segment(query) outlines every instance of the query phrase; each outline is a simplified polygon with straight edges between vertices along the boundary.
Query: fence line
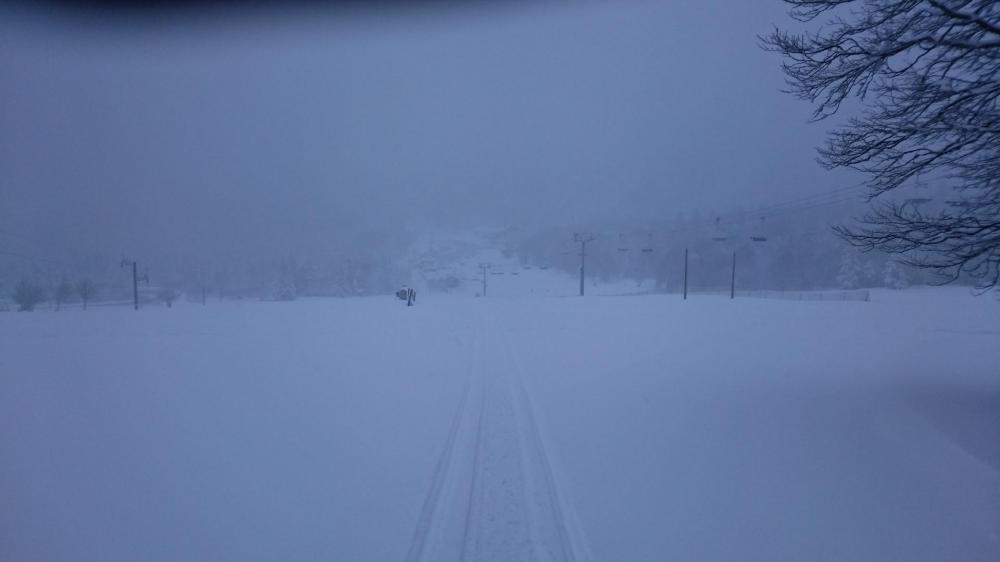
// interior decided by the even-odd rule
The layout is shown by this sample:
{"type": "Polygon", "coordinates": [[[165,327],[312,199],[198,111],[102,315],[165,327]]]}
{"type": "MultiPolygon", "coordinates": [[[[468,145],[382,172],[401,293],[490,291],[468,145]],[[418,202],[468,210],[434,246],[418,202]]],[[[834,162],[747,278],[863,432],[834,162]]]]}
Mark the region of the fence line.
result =
{"type": "MultiPolygon", "coordinates": [[[[848,290],[738,290],[735,291],[735,297],[784,300],[807,301],[842,301],[865,302],[870,301],[870,291],[866,289],[848,290]]],[[[695,287],[689,289],[689,295],[715,295],[728,297],[730,293],[729,288],[715,287],[695,287]]]]}
{"type": "Polygon", "coordinates": [[[866,302],[870,301],[870,291],[861,289],[859,290],[817,291],[787,291],[765,290],[736,291],[736,296],[751,298],[776,299],[786,300],[809,301],[847,301],[866,302]]]}

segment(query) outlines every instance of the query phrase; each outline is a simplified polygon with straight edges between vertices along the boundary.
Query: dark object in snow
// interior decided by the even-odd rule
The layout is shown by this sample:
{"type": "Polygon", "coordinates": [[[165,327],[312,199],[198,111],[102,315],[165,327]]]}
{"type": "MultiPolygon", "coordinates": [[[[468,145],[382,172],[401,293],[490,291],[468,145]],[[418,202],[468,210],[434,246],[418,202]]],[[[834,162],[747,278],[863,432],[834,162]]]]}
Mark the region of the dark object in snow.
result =
{"type": "Polygon", "coordinates": [[[405,286],[395,293],[397,297],[401,300],[407,301],[407,306],[412,306],[415,302],[416,296],[416,292],[411,288],[405,286]]]}

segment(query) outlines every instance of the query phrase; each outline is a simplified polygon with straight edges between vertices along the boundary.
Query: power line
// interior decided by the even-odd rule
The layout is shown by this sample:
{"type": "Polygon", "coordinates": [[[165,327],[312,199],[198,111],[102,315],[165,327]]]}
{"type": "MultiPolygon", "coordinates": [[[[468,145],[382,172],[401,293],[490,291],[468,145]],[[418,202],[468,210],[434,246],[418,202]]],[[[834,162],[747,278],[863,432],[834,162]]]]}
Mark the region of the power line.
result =
{"type": "Polygon", "coordinates": [[[863,188],[867,185],[863,181],[859,183],[831,190],[821,193],[801,197],[779,202],[763,207],[757,209],[756,212],[766,212],[779,209],[785,207],[793,207],[802,204],[808,204],[816,201],[834,197],[839,197],[863,188]]]}
{"type": "Polygon", "coordinates": [[[728,217],[726,222],[737,222],[739,218],[766,216],[774,216],[787,213],[808,210],[848,202],[856,198],[854,192],[866,187],[864,182],[851,185],[808,196],[799,197],[774,203],[752,210],[730,212],[722,216],[728,217]]]}
{"type": "MultiPolygon", "coordinates": [[[[41,265],[37,262],[44,262],[65,267],[68,265],[65,261],[57,259],[44,257],[34,256],[8,250],[0,249],[0,255],[18,258],[34,263],[36,265],[41,265]]],[[[40,247],[36,242],[24,236],[13,233],[5,229],[0,229],[0,236],[6,237],[14,240],[18,240],[36,248],[40,247]]]]}
{"type": "Polygon", "coordinates": [[[714,218],[705,218],[690,224],[678,226],[667,230],[665,234],[675,234],[712,226],[714,220],[719,223],[731,224],[745,221],[750,218],[769,217],[801,212],[819,208],[852,202],[857,200],[855,192],[865,187],[865,183],[861,182],[813,195],[800,197],[778,202],[751,210],[739,211],[732,211],[714,218]],[[719,220],[724,216],[726,220],[719,220]]]}
{"type": "Polygon", "coordinates": [[[52,264],[64,266],[67,264],[63,261],[54,259],[27,255],[4,250],[0,250],[0,255],[14,257],[26,260],[37,264],[38,261],[48,262],[52,264]]]}
{"type": "Polygon", "coordinates": [[[0,236],[4,236],[15,240],[19,240],[28,244],[32,246],[39,247],[39,245],[36,241],[22,235],[13,233],[8,230],[0,229],[0,236]]]}

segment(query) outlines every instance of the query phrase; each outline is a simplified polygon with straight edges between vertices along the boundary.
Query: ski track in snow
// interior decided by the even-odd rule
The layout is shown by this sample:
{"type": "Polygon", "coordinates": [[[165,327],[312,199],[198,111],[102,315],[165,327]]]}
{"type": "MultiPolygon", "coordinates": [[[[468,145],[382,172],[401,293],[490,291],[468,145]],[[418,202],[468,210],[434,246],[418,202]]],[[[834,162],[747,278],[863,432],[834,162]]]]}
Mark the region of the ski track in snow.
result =
{"type": "Polygon", "coordinates": [[[501,561],[582,562],[587,559],[583,538],[560,498],[559,483],[553,470],[522,378],[523,366],[519,363],[508,336],[495,327],[480,323],[475,330],[469,377],[456,413],[445,439],[443,451],[435,468],[405,561],[472,562],[501,561]]]}

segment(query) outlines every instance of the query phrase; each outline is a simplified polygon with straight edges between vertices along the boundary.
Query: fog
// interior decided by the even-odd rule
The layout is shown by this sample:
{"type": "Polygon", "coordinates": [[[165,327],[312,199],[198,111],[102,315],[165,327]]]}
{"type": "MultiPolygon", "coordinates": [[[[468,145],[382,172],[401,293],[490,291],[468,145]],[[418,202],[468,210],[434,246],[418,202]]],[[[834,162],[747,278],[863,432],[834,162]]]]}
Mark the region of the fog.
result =
{"type": "Polygon", "coordinates": [[[709,2],[524,3],[400,5],[323,9],[307,4],[242,12],[227,4],[154,11],[8,7],[0,21],[0,130],[0,228],[9,233],[8,248],[43,259],[85,253],[212,256],[221,253],[280,253],[363,240],[372,233],[483,226],[554,226],[598,220],[654,220],[695,211],[712,214],[822,192],[857,180],[848,174],[823,171],[813,158],[826,126],[808,123],[810,107],[784,94],[778,59],[758,48],[756,36],[787,20],[781,3],[709,2]]]}
{"type": "MultiPolygon", "coordinates": [[[[1000,318],[996,296],[974,291],[999,265],[997,200],[970,196],[936,163],[899,170],[895,227],[933,256],[961,260],[943,269],[893,259],[921,253],[833,229],[872,208],[864,198],[880,176],[820,166],[816,152],[839,122],[871,107],[852,98],[830,119],[812,123],[813,107],[782,90],[826,79],[822,66],[797,66],[786,85],[781,55],[763,50],[759,37],[774,29],[800,29],[781,0],[244,2],[63,0],[0,3],[0,561],[217,561],[592,562],[798,560],[1000,561],[1000,318]]],[[[899,19],[949,31],[938,40],[949,51],[977,41],[1000,69],[1000,10],[987,1],[900,2],[899,19]]],[[[995,187],[996,113],[976,108],[953,127],[987,143],[966,153],[972,181],[995,187]]],[[[935,114],[929,142],[898,116],[872,137],[905,131],[922,150],[953,133],[935,114]]],[[[769,43],[794,61],[798,36],[779,35],[769,43]]],[[[845,10],[882,8],[891,2],[827,0],[845,10]]],[[[877,59],[889,31],[870,29],[877,59]]],[[[903,73],[904,86],[929,84],[903,73]]],[[[997,92],[996,71],[981,82],[997,92]]]]}

